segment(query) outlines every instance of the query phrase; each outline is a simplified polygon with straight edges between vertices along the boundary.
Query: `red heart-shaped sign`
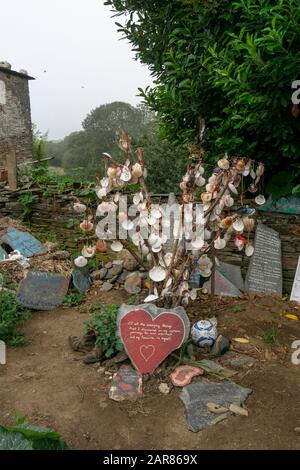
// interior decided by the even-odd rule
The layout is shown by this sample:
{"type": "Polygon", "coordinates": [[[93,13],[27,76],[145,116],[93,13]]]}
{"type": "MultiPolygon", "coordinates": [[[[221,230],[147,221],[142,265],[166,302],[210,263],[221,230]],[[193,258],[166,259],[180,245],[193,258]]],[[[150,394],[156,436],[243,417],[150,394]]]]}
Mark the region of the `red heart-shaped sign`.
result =
{"type": "Polygon", "coordinates": [[[182,345],[186,334],[184,321],[176,312],[163,312],[154,318],[147,311],[140,309],[128,311],[121,319],[119,328],[121,339],[127,353],[137,370],[141,373],[153,373],[160,363],[174,351],[182,345]]]}

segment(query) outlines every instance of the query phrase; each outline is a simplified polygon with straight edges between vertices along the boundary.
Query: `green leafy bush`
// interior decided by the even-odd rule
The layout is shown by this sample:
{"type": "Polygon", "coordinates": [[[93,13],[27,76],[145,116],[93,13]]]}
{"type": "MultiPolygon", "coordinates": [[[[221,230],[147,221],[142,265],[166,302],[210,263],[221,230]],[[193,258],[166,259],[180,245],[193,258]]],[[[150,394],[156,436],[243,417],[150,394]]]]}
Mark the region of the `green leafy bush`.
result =
{"type": "Polygon", "coordinates": [[[63,304],[66,307],[75,307],[80,305],[84,302],[86,298],[84,294],[80,294],[79,292],[75,291],[69,291],[67,295],[66,295],[64,299],[63,304]]]}
{"type": "Polygon", "coordinates": [[[85,334],[90,333],[91,331],[95,333],[97,338],[96,344],[102,347],[106,357],[108,358],[113,356],[119,351],[123,351],[124,349],[119,337],[117,335],[117,328],[116,323],[119,306],[114,304],[106,305],[95,305],[91,307],[92,318],[85,323],[85,334]]]}
{"type": "Polygon", "coordinates": [[[7,291],[2,290],[0,293],[0,340],[5,341],[6,343],[14,346],[23,344],[27,341],[22,334],[18,331],[18,327],[22,325],[30,316],[30,311],[20,306],[16,301],[15,295],[7,291]]]}
{"type": "Polygon", "coordinates": [[[60,435],[46,428],[42,428],[24,423],[18,423],[18,424],[11,426],[0,425],[0,450],[68,450],[69,448],[65,442],[61,440],[60,435]]]}
{"type": "Polygon", "coordinates": [[[225,151],[231,154],[239,152],[267,165],[267,174],[271,175],[283,170],[294,174],[294,186],[299,175],[299,168],[294,168],[299,161],[300,135],[300,118],[292,113],[292,82],[300,78],[300,15],[299,0],[200,0],[133,0],[129,2],[122,0],[106,0],[106,4],[124,21],[117,24],[121,33],[130,41],[139,61],[148,65],[154,79],[154,85],[140,91],[145,101],[157,114],[165,135],[172,141],[181,143],[194,140],[197,132],[197,124],[200,117],[205,118],[208,130],[206,141],[207,158],[214,158],[225,151]]]}

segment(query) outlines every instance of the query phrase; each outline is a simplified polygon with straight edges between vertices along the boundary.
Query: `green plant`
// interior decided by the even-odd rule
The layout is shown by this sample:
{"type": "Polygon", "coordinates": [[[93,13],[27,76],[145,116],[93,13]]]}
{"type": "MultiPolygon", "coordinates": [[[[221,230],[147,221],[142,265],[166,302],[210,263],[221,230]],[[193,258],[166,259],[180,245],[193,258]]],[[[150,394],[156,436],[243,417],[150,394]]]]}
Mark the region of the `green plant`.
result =
{"type": "Polygon", "coordinates": [[[232,307],[232,311],[235,313],[240,313],[243,309],[241,305],[237,305],[232,307]]]}
{"type": "Polygon", "coordinates": [[[206,143],[206,159],[214,158],[225,150],[230,154],[241,153],[266,164],[271,175],[283,170],[292,173],[293,165],[299,162],[300,132],[300,119],[292,115],[292,82],[299,79],[300,59],[300,15],[299,0],[196,0],[133,0],[129,2],[122,0],[105,0],[119,20],[117,25],[121,34],[131,43],[138,59],[150,68],[154,85],[140,92],[148,106],[157,113],[163,135],[171,141],[181,143],[194,140],[197,134],[199,118],[205,118],[207,126],[206,143]]]}
{"type": "Polygon", "coordinates": [[[11,426],[5,425],[0,425],[0,450],[69,450],[68,446],[61,438],[59,434],[48,429],[26,424],[23,419],[19,419],[17,423],[11,426]]]}
{"type": "Polygon", "coordinates": [[[266,343],[271,346],[275,346],[278,340],[279,332],[277,328],[273,325],[271,330],[263,330],[260,335],[264,341],[266,343]]]}
{"type": "Polygon", "coordinates": [[[28,221],[30,218],[33,211],[33,204],[37,201],[37,197],[32,194],[32,192],[26,192],[28,193],[24,193],[20,196],[19,200],[24,209],[21,215],[21,219],[24,221],[28,221]]]}
{"type": "Polygon", "coordinates": [[[4,341],[8,344],[14,346],[21,345],[25,343],[26,341],[25,337],[19,332],[18,327],[22,325],[30,316],[30,311],[20,306],[17,302],[14,294],[4,290],[0,290],[0,340],[4,341]]]}
{"type": "Polygon", "coordinates": [[[84,302],[86,298],[84,294],[81,294],[75,291],[69,291],[65,298],[64,297],[63,305],[66,307],[75,307],[80,305],[84,302]]]}
{"type": "Polygon", "coordinates": [[[96,345],[101,345],[107,358],[111,357],[119,351],[123,351],[124,349],[119,337],[117,335],[117,324],[116,324],[119,306],[115,304],[104,305],[102,304],[96,304],[91,307],[92,318],[84,324],[86,334],[92,331],[97,335],[96,345]]]}

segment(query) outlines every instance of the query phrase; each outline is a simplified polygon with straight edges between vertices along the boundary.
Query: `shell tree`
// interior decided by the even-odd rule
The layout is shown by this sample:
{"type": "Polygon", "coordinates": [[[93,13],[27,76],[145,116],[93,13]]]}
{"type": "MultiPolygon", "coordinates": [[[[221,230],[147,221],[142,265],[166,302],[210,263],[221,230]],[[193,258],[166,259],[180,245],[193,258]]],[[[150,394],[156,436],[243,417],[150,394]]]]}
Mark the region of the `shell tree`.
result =
{"type": "MultiPolygon", "coordinates": [[[[208,279],[212,277],[212,295],[214,291],[214,275],[217,253],[222,250],[230,243],[234,243],[235,249],[250,257],[255,252],[249,237],[255,226],[256,209],[243,204],[247,194],[254,196],[256,204],[262,205],[266,202],[262,193],[263,187],[264,165],[246,157],[236,156],[229,158],[227,154],[214,165],[204,163],[202,146],[189,145],[188,149],[190,154],[189,165],[180,185],[182,193],[182,202],[172,205],[174,224],[170,223],[170,207],[153,201],[146,185],[147,171],[144,160],[144,152],[142,148],[133,150],[130,137],[122,130],[118,130],[118,144],[124,155],[123,163],[114,160],[108,153],[103,153],[102,158],[105,168],[105,176],[97,181],[96,190],[99,201],[96,213],[78,201],[74,205],[74,211],[85,216],[79,227],[87,234],[95,230],[97,242],[83,247],[81,256],[75,260],[75,264],[81,267],[86,265],[88,258],[93,257],[96,251],[106,251],[108,245],[111,250],[118,253],[125,249],[129,251],[143,269],[148,273],[150,289],[144,302],[151,302],[164,307],[187,306],[191,300],[196,300],[200,286],[191,282],[192,274],[199,273],[200,277],[208,279]],[[130,204],[129,211],[122,208],[121,199],[128,184],[137,186],[138,190],[129,194],[130,204]],[[103,220],[108,217],[113,222],[103,231],[103,220]],[[111,230],[115,222],[115,230],[111,230]]],[[[200,139],[202,140],[204,131],[203,127],[200,139]]]]}

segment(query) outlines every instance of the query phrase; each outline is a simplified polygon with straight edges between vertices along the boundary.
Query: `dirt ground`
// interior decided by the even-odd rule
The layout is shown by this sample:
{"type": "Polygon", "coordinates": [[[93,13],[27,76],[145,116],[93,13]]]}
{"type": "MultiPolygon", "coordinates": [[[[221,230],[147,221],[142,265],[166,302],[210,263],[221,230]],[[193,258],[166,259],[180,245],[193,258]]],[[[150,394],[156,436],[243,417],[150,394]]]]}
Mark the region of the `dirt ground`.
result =
{"type": "MultiPolygon", "coordinates": [[[[144,396],[135,403],[129,402],[118,403],[107,398],[111,377],[97,371],[99,365],[84,365],[81,361],[81,354],[70,350],[67,339],[69,335],[81,335],[82,325],[88,314],[76,309],[62,309],[50,312],[36,312],[22,329],[30,341],[26,347],[7,349],[7,366],[0,366],[0,422],[10,423],[13,412],[26,417],[31,424],[49,427],[60,433],[72,449],[133,449],[162,450],[227,449],[300,449],[300,437],[293,429],[300,426],[300,366],[293,365],[291,361],[293,340],[300,339],[300,321],[294,321],[281,316],[282,312],[300,314],[291,304],[271,297],[255,297],[246,300],[219,299],[216,303],[220,333],[230,338],[249,336],[249,345],[240,346],[233,342],[235,349],[240,349],[254,358],[252,367],[241,370],[233,380],[241,385],[252,388],[254,392],[247,401],[248,417],[233,416],[206,430],[196,433],[188,432],[184,407],[178,396],[181,390],[173,388],[168,396],[161,395],[157,388],[160,382],[160,375],[150,380],[156,385],[148,393],[146,386],[144,396]],[[270,331],[274,327],[279,334],[276,345],[268,345],[260,336],[263,331],[270,331]]],[[[93,296],[93,301],[109,303],[124,301],[129,296],[121,291],[93,296]]],[[[202,299],[188,311],[191,320],[205,318],[209,308],[208,302],[202,299]]]]}

